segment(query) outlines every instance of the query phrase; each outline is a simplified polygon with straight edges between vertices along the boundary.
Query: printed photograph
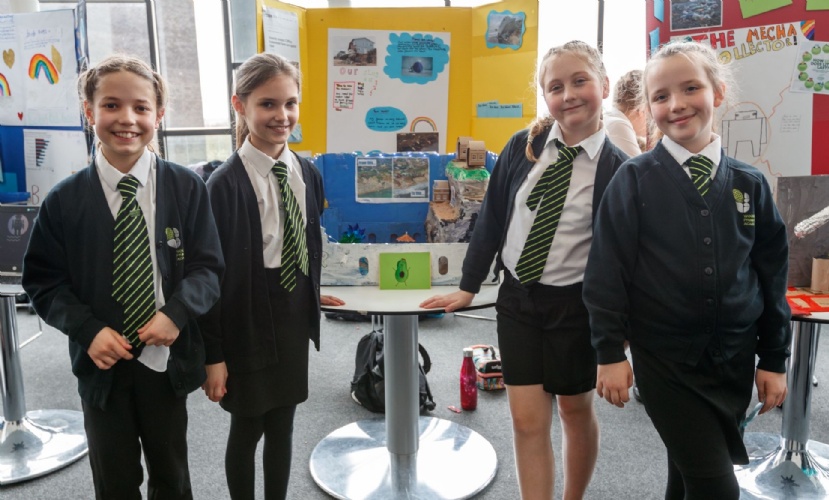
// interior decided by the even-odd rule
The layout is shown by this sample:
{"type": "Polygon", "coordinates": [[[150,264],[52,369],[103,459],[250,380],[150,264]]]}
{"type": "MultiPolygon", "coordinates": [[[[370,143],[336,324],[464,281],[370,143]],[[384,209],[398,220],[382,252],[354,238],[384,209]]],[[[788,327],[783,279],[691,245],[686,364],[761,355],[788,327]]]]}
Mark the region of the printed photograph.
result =
{"type": "Polygon", "coordinates": [[[671,30],[674,31],[698,29],[702,28],[722,26],[722,0],[671,0],[671,30]]]}
{"type": "Polygon", "coordinates": [[[376,66],[377,58],[376,44],[373,37],[360,37],[356,38],[343,39],[337,46],[341,47],[334,56],[332,63],[335,66],[376,66]]]}

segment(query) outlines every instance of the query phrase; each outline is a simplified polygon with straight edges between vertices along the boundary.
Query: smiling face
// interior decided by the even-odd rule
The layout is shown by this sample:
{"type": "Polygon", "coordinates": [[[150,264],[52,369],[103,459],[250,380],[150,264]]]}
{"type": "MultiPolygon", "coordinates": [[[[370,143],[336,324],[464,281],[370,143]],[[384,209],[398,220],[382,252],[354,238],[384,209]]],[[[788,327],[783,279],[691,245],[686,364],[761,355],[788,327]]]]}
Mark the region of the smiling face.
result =
{"type": "Polygon", "coordinates": [[[146,146],[153,140],[155,132],[164,113],[164,109],[157,109],[157,97],[152,82],[132,72],[123,70],[106,74],[99,79],[92,101],[84,101],[84,110],[87,121],[94,129],[96,136],[101,142],[101,151],[109,163],[122,172],[127,173],[143,153],[146,146]]]}
{"type": "Polygon", "coordinates": [[[701,65],[695,63],[686,55],[673,55],[653,62],[646,76],[646,95],[649,112],[660,131],[690,152],[696,154],[711,142],[714,111],[723,101],[724,88],[716,87],[701,65]]]}
{"type": "Polygon", "coordinates": [[[549,111],[562,130],[565,142],[569,145],[575,145],[600,129],[602,100],[609,96],[609,83],[607,78],[603,78],[580,56],[571,52],[562,52],[547,59],[541,81],[544,98],[549,111]]]}
{"type": "Polygon", "coordinates": [[[256,88],[243,99],[234,94],[232,101],[234,108],[246,121],[250,133],[249,137],[252,145],[273,158],[278,158],[299,118],[298,90],[297,83],[291,75],[278,75],[267,80],[256,88]]]}

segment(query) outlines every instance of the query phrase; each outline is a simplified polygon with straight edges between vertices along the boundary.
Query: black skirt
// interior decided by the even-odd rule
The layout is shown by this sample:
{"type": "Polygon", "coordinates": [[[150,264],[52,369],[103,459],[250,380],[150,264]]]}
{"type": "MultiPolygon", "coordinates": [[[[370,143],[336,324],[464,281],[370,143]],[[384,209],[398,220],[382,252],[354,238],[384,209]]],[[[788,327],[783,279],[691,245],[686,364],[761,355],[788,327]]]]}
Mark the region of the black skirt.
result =
{"type": "Polygon", "coordinates": [[[638,346],[631,345],[635,379],[645,408],[667,449],[668,455],[684,476],[700,478],[720,476],[732,472],[734,464],[748,464],[748,459],[740,426],[752,397],[755,368],[755,357],[753,349],[746,349],[727,361],[717,363],[706,353],[696,366],[673,362],[638,346]]]}
{"type": "Polygon", "coordinates": [[[274,325],[276,350],[278,361],[259,370],[251,372],[228,372],[227,393],[220,403],[224,409],[236,415],[248,417],[259,416],[274,408],[295,405],[304,402],[308,397],[308,371],[310,328],[308,319],[311,315],[310,308],[314,307],[313,288],[310,278],[298,272],[296,288],[289,293],[280,284],[280,269],[266,269],[271,315],[274,325]]]}

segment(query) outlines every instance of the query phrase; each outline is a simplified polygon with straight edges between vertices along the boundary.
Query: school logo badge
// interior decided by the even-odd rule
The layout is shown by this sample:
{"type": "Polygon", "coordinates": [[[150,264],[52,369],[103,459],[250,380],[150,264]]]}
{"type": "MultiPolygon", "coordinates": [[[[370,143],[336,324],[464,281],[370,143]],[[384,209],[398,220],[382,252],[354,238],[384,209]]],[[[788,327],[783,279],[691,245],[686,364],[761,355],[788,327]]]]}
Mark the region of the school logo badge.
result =
{"type": "Polygon", "coordinates": [[[165,228],[165,235],[167,239],[167,244],[172,248],[176,249],[176,261],[184,261],[184,250],[181,246],[180,234],[177,228],[169,228],[165,228]]]}
{"type": "Polygon", "coordinates": [[[738,189],[733,189],[732,192],[738,213],[743,214],[743,226],[755,226],[755,216],[753,213],[749,213],[751,209],[750,202],[750,196],[747,192],[743,192],[738,189]]]}

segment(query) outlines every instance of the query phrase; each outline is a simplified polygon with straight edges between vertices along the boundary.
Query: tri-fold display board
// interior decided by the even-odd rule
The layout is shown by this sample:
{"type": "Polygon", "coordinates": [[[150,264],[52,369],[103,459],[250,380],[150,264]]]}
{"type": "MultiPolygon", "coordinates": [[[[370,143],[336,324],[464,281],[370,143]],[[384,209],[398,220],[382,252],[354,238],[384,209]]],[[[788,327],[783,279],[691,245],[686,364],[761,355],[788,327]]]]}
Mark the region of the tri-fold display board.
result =
{"type": "Polygon", "coordinates": [[[260,37],[259,50],[279,53],[298,63],[303,74],[301,113],[302,138],[291,148],[313,153],[390,152],[405,150],[453,152],[458,136],[471,136],[486,142],[499,152],[511,134],[525,126],[536,116],[536,87],[531,83],[537,62],[538,0],[509,0],[471,8],[344,8],[304,9],[274,0],[258,0],[260,37]]]}

